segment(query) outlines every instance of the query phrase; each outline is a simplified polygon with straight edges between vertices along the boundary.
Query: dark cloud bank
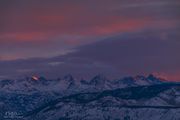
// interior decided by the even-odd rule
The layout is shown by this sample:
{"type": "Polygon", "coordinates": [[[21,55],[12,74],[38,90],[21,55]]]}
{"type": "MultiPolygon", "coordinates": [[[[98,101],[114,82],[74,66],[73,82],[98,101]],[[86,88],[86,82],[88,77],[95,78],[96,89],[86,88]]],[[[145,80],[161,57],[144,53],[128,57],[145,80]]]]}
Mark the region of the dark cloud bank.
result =
{"type": "Polygon", "coordinates": [[[180,59],[179,50],[180,52],[179,30],[167,30],[160,31],[145,31],[118,35],[113,37],[109,37],[98,42],[87,45],[82,46],[75,48],[75,52],[69,53],[65,55],[51,58],[34,58],[23,60],[4,61],[0,61],[0,67],[1,65],[0,74],[1,79],[8,76],[14,78],[19,77],[23,77],[29,75],[35,74],[45,76],[50,78],[54,78],[62,76],[70,73],[77,77],[91,77],[97,74],[103,74],[110,78],[116,78],[129,75],[143,74],[154,73],[154,72],[164,74],[168,77],[168,75],[175,74],[179,74],[180,68],[180,59]]]}

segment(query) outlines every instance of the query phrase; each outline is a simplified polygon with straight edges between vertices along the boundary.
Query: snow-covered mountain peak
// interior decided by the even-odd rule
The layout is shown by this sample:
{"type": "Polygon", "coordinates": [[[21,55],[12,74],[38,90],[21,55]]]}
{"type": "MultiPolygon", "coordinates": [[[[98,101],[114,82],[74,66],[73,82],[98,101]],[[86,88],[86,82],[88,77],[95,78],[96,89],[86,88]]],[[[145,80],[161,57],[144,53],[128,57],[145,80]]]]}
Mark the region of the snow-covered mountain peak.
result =
{"type": "Polygon", "coordinates": [[[6,86],[14,84],[14,81],[12,80],[7,79],[5,80],[1,80],[0,83],[0,87],[2,88],[6,86]]]}
{"type": "Polygon", "coordinates": [[[147,85],[158,84],[163,82],[161,79],[151,74],[147,76],[139,75],[132,77],[133,76],[127,77],[125,77],[121,79],[115,80],[115,82],[113,82],[119,86],[117,87],[129,87],[136,86],[147,85]]]}
{"type": "Polygon", "coordinates": [[[90,80],[90,84],[93,85],[97,85],[104,84],[105,83],[107,79],[103,76],[102,75],[98,75],[94,77],[90,80]]]}
{"type": "Polygon", "coordinates": [[[74,82],[74,79],[72,75],[70,74],[66,75],[63,77],[63,80],[65,80],[69,82],[74,82]]]}
{"type": "Polygon", "coordinates": [[[138,85],[147,85],[158,84],[163,82],[162,79],[152,74],[147,75],[149,76],[136,75],[138,76],[133,77],[134,83],[138,85]]]}
{"type": "Polygon", "coordinates": [[[35,81],[39,80],[39,77],[35,76],[33,76],[32,75],[31,80],[35,80],[35,81]]]}
{"type": "Polygon", "coordinates": [[[160,83],[164,80],[163,79],[159,77],[154,75],[155,74],[149,74],[147,77],[147,79],[153,83],[160,83]]]}

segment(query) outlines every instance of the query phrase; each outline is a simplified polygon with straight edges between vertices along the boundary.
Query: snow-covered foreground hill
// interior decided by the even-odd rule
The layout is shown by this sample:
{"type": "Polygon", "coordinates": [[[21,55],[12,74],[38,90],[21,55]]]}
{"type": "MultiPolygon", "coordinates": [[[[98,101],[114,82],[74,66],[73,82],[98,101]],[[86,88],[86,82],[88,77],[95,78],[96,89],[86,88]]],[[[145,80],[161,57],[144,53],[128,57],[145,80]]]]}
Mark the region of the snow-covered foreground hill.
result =
{"type": "Polygon", "coordinates": [[[127,77],[119,80],[108,80],[102,76],[96,76],[92,79],[88,81],[84,80],[78,80],[74,79],[70,74],[64,77],[65,78],[54,80],[48,80],[44,78],[29,78],[22,80],[1,80],[0,83],[0,120],[8,119],[13,120],[19,119],[26,120],[180,120],[180,83],[175,83],[165,82],[158,78],[152,75],[146,76],[127,77]]]}

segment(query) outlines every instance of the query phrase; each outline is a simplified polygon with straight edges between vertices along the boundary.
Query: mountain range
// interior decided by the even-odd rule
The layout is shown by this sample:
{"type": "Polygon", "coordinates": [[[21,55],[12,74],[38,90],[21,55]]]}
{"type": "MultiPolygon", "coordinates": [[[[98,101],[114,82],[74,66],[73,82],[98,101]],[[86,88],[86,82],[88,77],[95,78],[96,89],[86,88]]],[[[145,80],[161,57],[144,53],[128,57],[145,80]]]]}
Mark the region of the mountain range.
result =
{"type": "Polygon", "coordinates": [[[162,79],[151,74],[147,76],[140,75],[133,77],[127,77],[120,79],[110,80],[105,77],[101,75],[98,75],[89,80],[79,80],[75,78],[71,75],[67,75],[62,78],[55,79],[51,80],[43,77],[38,77],[34,76],[23,79],[15,80],[0,80],[0,120],[8,119],[37,120],[180,120],[180,82],[167,82],[166,80],[162,79]]]}

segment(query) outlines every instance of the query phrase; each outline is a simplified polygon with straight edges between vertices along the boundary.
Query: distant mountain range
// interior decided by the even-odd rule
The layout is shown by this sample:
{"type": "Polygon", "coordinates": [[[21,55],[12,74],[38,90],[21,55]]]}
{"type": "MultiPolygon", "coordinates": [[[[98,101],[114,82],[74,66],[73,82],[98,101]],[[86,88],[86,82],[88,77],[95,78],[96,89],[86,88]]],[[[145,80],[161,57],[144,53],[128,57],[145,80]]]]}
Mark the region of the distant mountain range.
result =
{"type": "Polygon", "coordinates": [[[8,119],[37,120],[162,120],[180,120],[180,83],[176,82],[168,82],[151,74],[152,75],[144,76],[127,77],[120,79],[112,80],[108,80],[106,77],[99,75],[96,76],[90,80],[79,80],[75,79],[72,75],[67,75],[61,79],[50,80],[43,77],[38,77],[34,76],[23,79],[15,80],[0,80],[0,120],[8,119]]]}
{"type": "Polygon", "coordinates": [[[70,75],[71,74],[65,76],[61,79],[50,80],[43,77],[38,77],[34,76],[25,78],[26,79],[14,80],[0,80],[0,85],[1,89],[0,91],[9,91],[23,92],[23,94],[26,90],[29,94],[30,92],[43,91],[70,91],[68,90],[76,91],[80,91],[84,90],[88,91],[91,89],[96,91],[97,90],[103,90],[119,88],[130,87],[144,85],[148,85],[159,84],[163,82],[166,82],[161,79],[156,77],[153,75],[152,74],[146,77],[144,76],[127,77],[120,79],[113,80],[109,80],[103,76],[99,75],[96,76],[90,80],[78,80],[72,77],[74,76],[70,75]]]}

